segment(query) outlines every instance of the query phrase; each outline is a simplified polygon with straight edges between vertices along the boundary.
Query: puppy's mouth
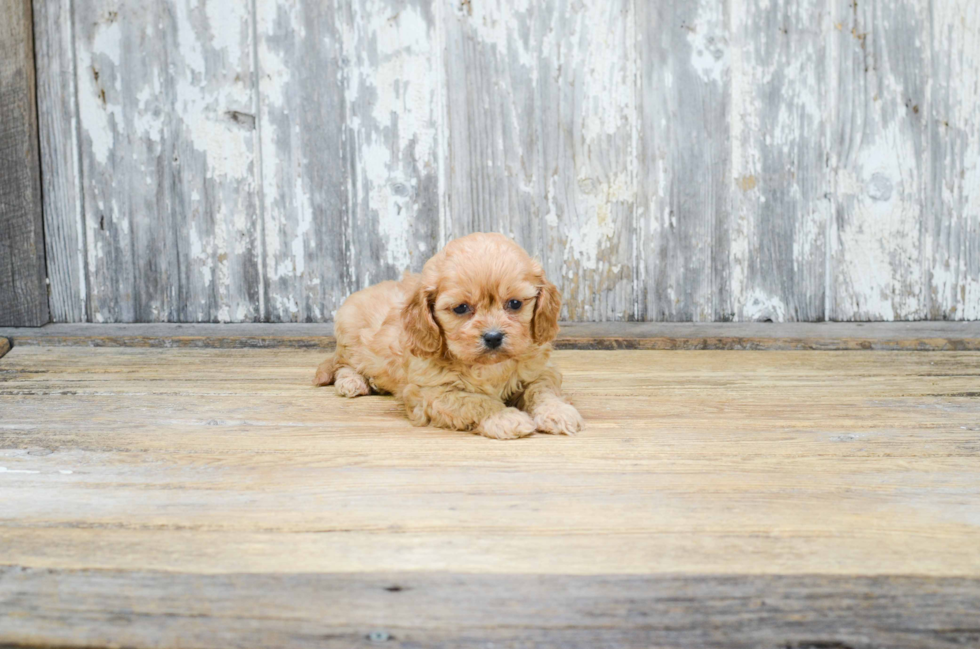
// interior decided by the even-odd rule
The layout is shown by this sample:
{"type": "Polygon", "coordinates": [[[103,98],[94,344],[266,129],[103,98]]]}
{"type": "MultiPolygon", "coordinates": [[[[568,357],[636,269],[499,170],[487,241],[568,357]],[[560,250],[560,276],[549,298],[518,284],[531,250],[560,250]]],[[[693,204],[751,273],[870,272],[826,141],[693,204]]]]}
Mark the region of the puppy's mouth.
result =
{"type": "Polygon", "coordinates": [[[489,348],[482,346],[475,360],[481,364],[492,364],[506,360],[510,357],[509,350],[502,346],[495,348],[489,348]]]}

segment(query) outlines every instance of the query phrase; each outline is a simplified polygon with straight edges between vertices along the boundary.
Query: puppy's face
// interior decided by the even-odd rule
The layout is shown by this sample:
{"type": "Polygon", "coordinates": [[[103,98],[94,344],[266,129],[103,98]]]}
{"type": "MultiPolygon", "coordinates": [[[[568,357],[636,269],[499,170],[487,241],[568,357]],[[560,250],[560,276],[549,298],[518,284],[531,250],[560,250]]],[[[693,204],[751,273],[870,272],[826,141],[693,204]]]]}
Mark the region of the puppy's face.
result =
{"type": "Polygon", "coordinates": [[[547,343],[554,338],[558,329],[557,320],[561,302],[557,289],[545,279],[541,267],[513,242],[502,235],[490,234],[474,234],[454,241],[426,264],[417,293],[405,308],[405,324],[413,343],[413,354],[433,356],[440,352],[469,364],[491,364],[524,355],[532,345],[547,343]]]}

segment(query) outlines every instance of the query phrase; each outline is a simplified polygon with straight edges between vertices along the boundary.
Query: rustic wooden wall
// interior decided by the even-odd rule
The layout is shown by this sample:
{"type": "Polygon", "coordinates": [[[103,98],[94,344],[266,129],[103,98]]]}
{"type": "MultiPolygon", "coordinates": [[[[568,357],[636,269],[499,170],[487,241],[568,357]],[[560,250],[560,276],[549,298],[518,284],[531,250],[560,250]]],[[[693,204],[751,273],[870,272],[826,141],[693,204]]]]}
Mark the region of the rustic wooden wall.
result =
{"type": "Polygon", "coordinates": [[[566,297],[565,317],[575,320],[806,320],[979,319],[980,309],[980,4],[972,0],[255,0],[72,0],[34,0],[51,312],[57,321],[327,321],[348,292],[416,268],[447,239],[476,230],[505,231],[539,257],[566,297]]]}

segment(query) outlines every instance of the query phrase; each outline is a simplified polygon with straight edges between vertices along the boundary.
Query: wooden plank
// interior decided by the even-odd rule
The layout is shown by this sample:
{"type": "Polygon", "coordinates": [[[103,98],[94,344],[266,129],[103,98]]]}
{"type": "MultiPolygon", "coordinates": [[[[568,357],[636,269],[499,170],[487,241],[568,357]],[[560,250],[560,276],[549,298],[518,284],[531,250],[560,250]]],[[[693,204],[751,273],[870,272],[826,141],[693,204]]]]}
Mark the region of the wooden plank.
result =
{"type": "Polygon", "coordinates": [[[588,422],[585,432],[569,440],[540,435],[515,444],[497,443],[459,432],[414,428],[391,396],[348,400],[308,384],[322,353],[316,350],[188,350],[15,347],[4,359],[0,386],[4,564],[59,570],[154,570],[199,573],[364,573],[406,571],[494,574],[897,575],[980,578],[976,516],[979,353],[936,354],[852,352],[557,352],[567,390],[588,422]]]}
{"type": "Polygon", "coordinates": [[[0,336],[8,336],[17,346],[146,347],[231,348],[301,348],[334,349],[333,324],[293,323],[203,324],[168,324],[59,324],[36,329],[16,328],[0,328],[0,336]]]}
{"type": "Polygon", "coordinates": [[[350,66],[344,71],[347,137],[350,152],[352,257],[349,261],[357,289],[383,280],[400,278],[404,270],[420,271],[425,261],[440,248],[440,195],[439,178],[443,92],[440,50],[432,0],[354,0],[342,30],[344,52],[350,66]]]}
{"type": "Polygon", "coordinates": [[[38,326],[49,321],[44,252],[37,115],[35,101],[35,81],[31,0],[1,0],[0,15],[4,17],[0,32],[0,326],[38,326]]]}
{"type": "Polygon", "coordinates": [[[332,315],[354,287],[352,240],[351,195],[347,174],[349,150],[345,132],[344,75],[342,40],[342,10],[334,0],[269,1],[253,3],[256,14],[256,33],[261,159],[261,184],[264,240],[263,273],[267,290],[260,318],[272,322],[310,322],[332,320],[332,315]]]}
{"type": "Polygon", "coordinates": [[[448,239],[475,231],[498,231],[512,236],[532,254],[541,257],[549,278],[560,286],[565,300],[563,316],[572,320],[622,320],[635,318],[634,281],[636,186],[634,132],[636,128],[634,3],[624,0],[596,3],[550,0],[531,3],[461,2],[444,11],[449,141],[447,181],[451,207],[446,229],[448,239]]]}
{"type": "Polygon", "coordinates": [[[735,0],[729,11],[732,19],[731,74],[731,160],[730,279],[735,319],[746,321],[818,321],[825,320],[826,234],[832,206],[829,198],[832,180],[826,161],[831,106],[825,100],[828,91],[827,66],[827,34],[832,28],[825,0],[761,2],[757,0],[735,0]]]}
{"type": "Polygon", "coordinates": [[[723,4],[709,0],[682,3],[662,0],[637,3],[638,70],[640,105],[639,151],[641,224],[640,320],[701,321],[731,320],[735,316],[730,287],[730,250],[729,213],[731,209],[730,40],[723,4]]]}
{"type": "Polygon", "coordinates": [[[837,172],[830,236],[830,277],[828,318],[838,320],[902,320],[927,318],[928,273],[923,271],[922,248],[927,186],[939,179],[932,174],[929,138],[931,108],[928,95],[931,4],[920,0],[885,0],[875,3],[835,0],[832,5],[835,32],[832,65],[833,87],[828,102],[835,110],[830,164],[837,172]]]}
{"type": "Polygon", "coordinates": [[[690,577],[474,575],[428,573],[251,575],[193,575],[157,572],[65,571],[7,568],[0,572],[0,607],[8,613],[0,622],[0,640],[41,647],[66,645],[148,647],[364,647],[368,646],[417,647],[553,646],[589,649],[596,647],[701,647],[723,649],[774,647],[794,649],[888,647],[915,649],[971,645],[980,641],[974,613],[980,606],[980,580],[915,577],[859,578],[726,576],[699,578],[690,577]],[[207,615],[198,614],[203,602],[211,603],[207,615]]]}
{"type": "Polygon", "coordinates": [[[931,173],[927,186],[923,247],[924,268],[929,278],[929,289],[924,298],[929,306],[928,318],[980,320],[980,163],[980,86],[966,81],[980,76],[980,5],[973,2],[955,1],[934,3],[931,14],[931,54],[928,135],[931,173]]]}
{"type": "MultiPolygon", "coordinates": [[[[744,323],[563,323],[555,346],[560,349],[617,349],[788,350],[967,351],[980,349],[980,322],[838,323],[790,323],[776,324],[744,323]]],[[[78,325],[56,324],[40,328],[0,328],[0,336],[7,336],[19,345],[235,348],[264,347],[291,348],[333,348],[333,324],[257,324],[172,324],[78,325]]]]}
{"type": "Polygon", "coordinates": [[[11,347],[10,342],[7,338],[0,337],[0,359],[9,351],[11,347]]]}
{"type": "Polygon", "coordinates": [[[255,128],[251,15],[247,3],[215,0],[194,8],[177,1],[120,4],[114,0],[81,0],[74,5],[84,210],[90,318],[95,322],[170,321],[243,321],[257,319],[260,288],[258,210],[255,183],[255,128]]]}
{"type": "Polygon", "coordinates": [[[33,3],[37,80],[44,217],[44,237],[49,280],[51,319],[56,322],[84,322],[88,320],[87,260],[79,156],[79,141],[73,19],[71,13],[71,4],[54,0],[38,0],[33,3]]]}

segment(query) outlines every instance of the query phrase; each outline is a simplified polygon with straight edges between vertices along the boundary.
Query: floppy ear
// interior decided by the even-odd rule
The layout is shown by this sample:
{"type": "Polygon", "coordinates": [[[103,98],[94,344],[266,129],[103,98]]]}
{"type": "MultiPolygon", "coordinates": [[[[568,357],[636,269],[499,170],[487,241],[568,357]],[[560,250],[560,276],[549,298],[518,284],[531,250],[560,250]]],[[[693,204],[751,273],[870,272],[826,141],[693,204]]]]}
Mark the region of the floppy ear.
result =
{"type": "Polygon", "coordinates": [[[559,330],[558,319],[561,308],[561,295],[556,286],[544,278],[543,273],[540,277],[539,290],[535,305],[535,309],[532,324],[532,333],[534,341],[538,344],[545,344],[555,339],[559,330]]]}
{"type": "Polygon", "coordinates": [[[403,327],[408,336],[409,351],[415,356],[424,357],[436,356],[442,350],[442,338],[441,331],[433,316],[432,310],[431,295],[420,282],[414,293],[403,308],[402,315],[403,327]]]}

